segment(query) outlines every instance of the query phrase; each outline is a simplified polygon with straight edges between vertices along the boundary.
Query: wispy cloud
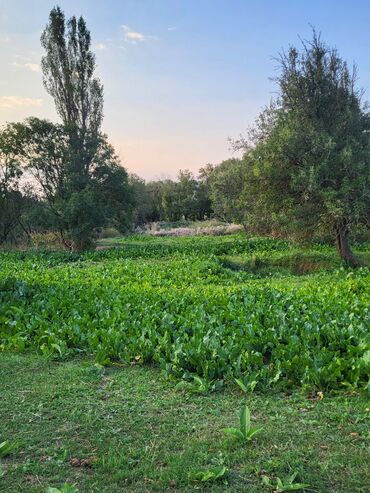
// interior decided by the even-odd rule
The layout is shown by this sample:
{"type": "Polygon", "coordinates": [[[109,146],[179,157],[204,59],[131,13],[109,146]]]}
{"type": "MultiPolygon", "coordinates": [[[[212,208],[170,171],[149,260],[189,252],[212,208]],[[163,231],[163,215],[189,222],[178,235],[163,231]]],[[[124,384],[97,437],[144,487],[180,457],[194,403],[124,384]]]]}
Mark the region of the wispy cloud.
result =
{"type": "Polygon", "coordinates": [[[175,26],[170,26],[172,27],[168,27],[167,30],[169,31],[173,31],[177,30],[177,27],[175,26]]]}
{"type": "Polygon", "coordinates": [[[0,108],[7,108],[26,107],[30,107],[41,106],[43,101],[41,98],[24,98],[16,96],[3,96],[1,97],[0,98],[0,108]]]}
{"type": "Polygon", "coordinates": [[[14,61],[9,63],[9,66],[10,65],[17,68],[31,70],[29,71],[35,72],[39,72],[41,68],[39,64],[30,62],[30,58],[17,55],[16,56],[14,61]]]}
{"type": "Polygon", "coordinates": [[[139,42],[142,42],[152,40],[157,40],[158,38],[157,36],[149,35],[136,31],[135,31],[128,26],[127,25],[123,25],[122,27],[124,31],[124,40],[129,43],[135,44],[139,42]]]}
{"type": "Polygon", "coordinates": [[[105,50],[107,48],[106,44],[102,43],[96,43],[95,46],[94,46],[96,50],[105,50]]]}
{"type": "Polygon", "coordinates": [[[25,62],[24,67],[33,72],[39,72],[40,70],[40,65],[35,63],[26,63],[25,62]]]}

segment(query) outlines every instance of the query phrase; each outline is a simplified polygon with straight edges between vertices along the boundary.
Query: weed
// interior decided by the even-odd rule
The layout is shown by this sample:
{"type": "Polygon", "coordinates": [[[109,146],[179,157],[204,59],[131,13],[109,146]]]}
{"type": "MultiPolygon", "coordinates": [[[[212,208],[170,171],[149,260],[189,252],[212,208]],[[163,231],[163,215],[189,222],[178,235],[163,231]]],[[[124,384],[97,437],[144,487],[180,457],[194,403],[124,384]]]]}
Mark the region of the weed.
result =
{"type": "Polygon", "coordinates": [[[193,476],[193,479],[198,481],[205,482],[209,482],[218,480],[225,477],[228,473],[228,469],[224,466],[216,466],[205,470],[196,472],[193,476]]]}
{"type": "Polygon", "coordinates": [[[309,487],[310,485],[308,484],[295,482],[296,477],[297,475],[297,471],[290,476],[282,480],[278,476],[276,479],[276,485],[273,484],[268,476],[263,476],[262,480],[262,484],[269,487],[274,490],[274,492],[278,493],[301,490],[309,487]]]}
{"type": "Polygon", "coordinates": [[[261,427],[252,427],[251,422],[250,411],[247,405],[242,407],[240,414],[240,428],[225,428],[223,431],[227,434],[238,440],[245,441],[250,441],[259,433],[264,429],[261,427]]]}

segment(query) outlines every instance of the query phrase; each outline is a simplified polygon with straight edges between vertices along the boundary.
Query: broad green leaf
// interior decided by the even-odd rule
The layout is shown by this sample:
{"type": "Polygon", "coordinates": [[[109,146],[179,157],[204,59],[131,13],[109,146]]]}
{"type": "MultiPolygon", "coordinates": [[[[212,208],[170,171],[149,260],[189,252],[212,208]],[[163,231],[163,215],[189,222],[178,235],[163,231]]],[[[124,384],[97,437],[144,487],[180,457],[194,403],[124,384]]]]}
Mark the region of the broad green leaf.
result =
{"type": "Polygon", "coordinates": [[[201,482],[214,481],[223,477],[228,472],[227,468],[223,466],[218,466],[220,467],[216,467],[204,471],[200,471],[194,475],[194,479],[201,481],[201,482]]]}
{"type": "Polygon", "coordinates": [[[245,437],[247,436],[248,432],[250,429],[250,411],[247,405],[246,405],[242,407],[240,415],[240,429],[244,436],[245,437]]]}
{"type": "Polygon", "coordinates": [[[235,381],[240,388],[241,388],[243,392],[247,393],[247,388],[243,382],[239,379],[235,379],[235,381]]]}
{"type": "Polygon", "coordinates": [[[308,484],[300,483],[297,483],[293,484],[285,485],[285,490],[283,491],[295,491],[300,490],[306,488],[307,488],[311,485],[308,484]]]}
{"type": "Polygon", "coordinates": [[[278,476],[277,479],[277,491],[284,491],[285,486],[284,485],[282,481],[278,476]]]}
{"type": "Polygon", "coordinates": [[[223,432],[239,440],[245,440],[245,435],[239,429],[235,428],[225,428],[227,429],[223,429],[223,432]]]}
{"type": "Polygon", "coordinates": [[[265,475],[263,476],[262,477],[262,481],[261,481],[263,485],[267,486],[271,486],[271,482],[269,477],[265,475]]]}
{"type": "Polygon", "coordinates": [[[251,427],[247,434],[247,436],[249,440],[253,438],[256,434],[260,433],[263,429],[262,427],[253,427],[252,429],[251,427]]]}

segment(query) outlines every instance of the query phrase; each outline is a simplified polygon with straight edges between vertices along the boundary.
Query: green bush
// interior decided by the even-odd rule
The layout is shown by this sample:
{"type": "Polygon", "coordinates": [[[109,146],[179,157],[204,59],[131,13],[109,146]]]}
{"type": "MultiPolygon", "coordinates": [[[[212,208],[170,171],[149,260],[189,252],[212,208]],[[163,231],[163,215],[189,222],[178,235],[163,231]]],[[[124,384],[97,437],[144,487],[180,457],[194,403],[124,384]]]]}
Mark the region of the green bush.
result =
{"type": "Polygon", "coordinates": [[[100,238],[112,238],[120,236],[120,233],[116,228],[112,227],[105,227],[107,228],[102,228],[102,229],[99,235],[100,238]]]}

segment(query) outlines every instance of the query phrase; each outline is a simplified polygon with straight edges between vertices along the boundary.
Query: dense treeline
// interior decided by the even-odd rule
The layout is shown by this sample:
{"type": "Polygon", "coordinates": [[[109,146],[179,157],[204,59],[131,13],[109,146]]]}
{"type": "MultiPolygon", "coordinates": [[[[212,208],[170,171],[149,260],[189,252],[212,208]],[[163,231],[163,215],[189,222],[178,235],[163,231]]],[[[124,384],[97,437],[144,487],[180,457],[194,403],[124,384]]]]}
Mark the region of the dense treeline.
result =
{"type": "Polygon", "coordinates": [[[288,237],[306,241],[316,237],[331,238],[342,258],[354,266],[357,262],[350,249],[350,237],[359,231],[368,231],[370,158],[369,138],[370,122],[368,107],[362,103],[362,91],[357,88],[356,71],[350,71],[335,49],[328,48],[316,33],[299,49],[292,47],[277,58],[280,68],[277,79],[278,94],[262,112],[246,137],[234,142],[235,149],[242,152],[242,157],[229,159],[217,165],[209,164],[200,169],[197,177],[187,170],[180,171],[176,180],[145,181],[137,176],[128,174],[101,130],[103,114],[103,86],[95,76],[95,57],[91,50],[91,37],[83,18],[66,20],[63,12],[57,7],[52,10],[41,40],[45,53],[42,63],[45,88],[53,98],[61,123],[31,118],[22,123],[8,123],[0,132],[0,244],[30,237],[35,232],[51,231],[58,234],[65,247],[83,251],[91,247],[101,227],[112,226],[123,232],[154,221],[200,220],[212,217],[242,224],[246,231],[288,237]]]}

